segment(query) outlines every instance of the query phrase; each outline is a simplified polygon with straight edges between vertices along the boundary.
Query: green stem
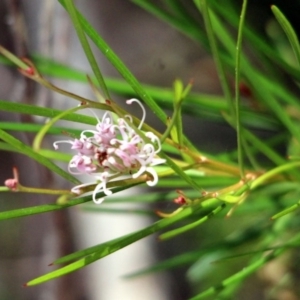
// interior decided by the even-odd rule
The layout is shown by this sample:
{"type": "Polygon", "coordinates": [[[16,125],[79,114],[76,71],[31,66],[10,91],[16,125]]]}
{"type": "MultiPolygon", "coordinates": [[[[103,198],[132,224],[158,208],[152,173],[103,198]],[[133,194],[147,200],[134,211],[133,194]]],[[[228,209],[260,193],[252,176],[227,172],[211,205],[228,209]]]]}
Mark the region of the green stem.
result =
{"type": "Polygon", "coordinates": [[[282,165],[271,170],[262,175],[253,181],[250,185],[250,189],[252,190],[264,183],[264,182],[278,174],[279,174],[288,170],[291,170],[295,168],[296,167],[300,167],[300,163],[299,161],[297,162],[293,162],[282,165]]]}
{"type": "Polygon", "coordinates": [[[64,190],[46,189],[39,188],[27,187],[23,186],[19,184],[18,185],[17,192],[35,193],[40,194],[58,195],[71,195],[73,194],[69,191],[71,190],[64,190]]]}
{"type": "Polygon", "coordinates": [[[238,161],[242,178],[244,178],[244,173],[245,173],[244,169],[243,156],[242,137],[240,115],[240,91],[239,87],[240,81],[240,64],[241,56],[242,40],[244,23],[247,5],[247,0],[244,0],[243,2],[239,25],[238,30],[238,35],[236,49],[235,75],[235,107],[236,125],[237,135],[238,157],[238,161]]]}
{"type": "Polygon", "coordinates": [[[40,147],[43,139],[46,134],[53,125],[54,123],[58,121],[63,117],[71,113],[73,113],[80,109],[84,109],[86,107],[84,106],[77,106],[79,107],[72,108],[68,110],[64,111],[50,120],[50,121],[45,124],[37,134],[34,139],[32,148],[33,148],[34,151],[38,152],[40,151],[40,147]]]}
{"type": "Polygon", "coordinates": [[[225,73],[224,69],[219,52],[218,46],[214,35],[214,30],[212,26],[210,15],[210,12],[206,0],[194,0],[195,5],[196,5],[200,12],[202,11],[202,13],[209,42],[212,53],[217,69],[219,78],[226,101],[227,99],[228,107],[232,110],[230,111],[234,112],[234,109],[230,89],[225,73]]]}
{"type": "MultiPolygon", "coordinates": [[[[163,141],[164,142],[169,135],[171,131],[179,117],[181,117],[180,111],[181,113],[180,107],[181,109],[181,103],[177,104],[177,102],[175,106],[174,104],[174,112],[172,117],[170,121],[166,130],[162,136],[160,140],[162,145],[163,141]]],[[[182,141],[180,145],[180,141],[175,141],[178,142],[181,147],[182,143],[182,141]]],[[[179,131],[178,133],[178,137],[180,135],[179,131]]]]}
{"type": "Polygon", "coordinates": [[[10,61],[12,62],[20,68],[24,70],[26,70],[30,67],[20,59],[7,50],[1,46],[0,47],[0,53],[4,56],[10,61]]]}

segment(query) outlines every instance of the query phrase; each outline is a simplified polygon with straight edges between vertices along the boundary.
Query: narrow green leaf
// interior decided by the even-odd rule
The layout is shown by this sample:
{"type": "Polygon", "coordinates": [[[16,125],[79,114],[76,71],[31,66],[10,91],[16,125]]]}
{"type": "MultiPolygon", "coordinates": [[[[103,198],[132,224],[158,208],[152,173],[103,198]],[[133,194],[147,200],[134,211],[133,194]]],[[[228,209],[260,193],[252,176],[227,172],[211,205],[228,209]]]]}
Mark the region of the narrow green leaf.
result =
{"type": "MultiPolygon", "coordinates": [[[[26,104],[12,102],[8,101],[0,100],[0,110],[4,111],[13,112],[32,115],[42,116],[52,118],[62,113],[63,111],[55,109],[30,105],[26,104]]],[[[65,116],[61,119],[65,120],[94,125],[98,122],[97,121],[94,117],[89,117],[84,115],[78,114],[73,114],[73,113],[65,116]]]]}
{"type": "Polygon", "coordinates": [[[64,204],[59,204],[55,203],[51,204],[34,206],[25,208],[11,210],[9,211],[4,211],[0,212],[0,220],[7,220],[9,219],[22,217],[29,216],[37,214],[46,213],[53,211],[59,210],[77,205],[93,200],[91,195],[87,196],[69,200],[64,204]]]}
{"type": "Polygon", "coordinates": [[[245,173],[244,169],[244,165],[243,156],[244,156],[242,142],[242,132],[240,116],[240,76],[241,70],[240,62],[241,58],[242,42],[244,23],[246,12],[247,4],[247,0],[244,0],[243,2],[239,25],[238,28],[238,35],[236,49],[235,72],[235,107],[236,129],[237,133],[238,161],[241,174],[241,178],[244,178],[245,173]]]}
{"type": "Polygon", "coordinates": [[[197,209],[190,207],[183,210],[171,218],[166,218],[159,221],[143,229],[127,235],[102,244],[74,253],[56,260],[53,264],[57,264],[66,263],[78,259],[78,260],[66,266],[32,280],[27,283],[26,286],[31,286],[39,284],[51,280],[82,268],[95,261],[100,259],[137,241],[147,236],[165,228],[175,223],[188,217],[197,211],[197,209]]]}
{"type": "MultiPolygon", "coordinates": [[[[156,102],[152,98],[146,91],[139,82],[119,58],[105,42],[96,31],[78,11],[77,15],[84,29],[87,34],[99,49],[131,86],[140,98],[147,104],[154,114],[156,114],[159,119],[166,125],[167,116],[156,102]]],[[[184,143],[192,149],[196,149],[195,148],[192,143],[184,136],[184,143]]],[[[63,2],[63,6],[65,6],[63,2]]],[[[58,1],[61,2],[61,0],[58,1]]]]}
{"type": "Polygon", "coordinates": [[[38,152],[42,143],[42,141],[44,137],[48,132],[51,128],[54,123],[62,119],[63,117],[75,112],[76,111],[84,108],[86,108],[82,106],[79,106],[66,110],[54,117],[43,126],[37,134],[34,139],[33,144],[33,150],[38,152]]]}
{"type": "Polygon", "coordinates": [[[299,208],[300,204],[300,201],[295,204],[287,208],[276,214],[271,217],[272,220],[275,220],[288,214],[294,211],[299,208]]]}
{"type": "Polygon", "coordinates": [[[159,237],[160,240],[166,240],[174,237],[193,229],[202,224],[212,217],[218,213],[227,206],[226,205],[224,202],[223,204],[214,209],[209,213],[197,221],[187,225],[181,227],[162,234],[159,237]]]}
{"type": "MultiPolygon", "coordinates": [[[[192,16],[187,16],[182,14],[183,10],[182,9],[179,18],[177,13],[175,16],[167,11],[159,7],[151,1],[143,0],[130,0],[133,2],[163,21],[172,26],[193,40],[198,42],[206,48],[208,48],[208,44],[206,35],[196,22],[193,21],[192,16]]],[[[178,13],[178,8],[177,11],[178,13]]]]}
{"type": "MultiPolygon", "coordinates": [[[[300,74],[297,68],[288,64],[280,55],[277,50],[265,37],[265,36],[254,27],[249,26],[249,24],[245,24],[247,25],[244,29],[246,39],[248,40],[253,50],[254,46],[257,50],[259,56],[261,57],[262,55],[267,57],[271,60],[274,65],[282,67],[288,73],[300,81],[300,74]]],[[[235,28],[237,28],[239,23],[239,18],[236,12],[236,8],[233,2],[226,2],[226,9],[221,5],[219,5],[218,1],[212,1],[210,2],[215,12],[216,10],[222,17],[224,19],[228,22],[235,28]]],[[[280,87],[282,85],[273,85],[274,88],[280,87]]]]}
{"type": "MultiPolygon", "coordinates": [[[[141,100],[143,100],[160,120],[165,124],[166,120],[166,115],[163,111],[146,91],[135,77],[128,69],[125,65],[113,51],[100,36],[97,32],[85,18],[77,11],[77,16],[81,23],[84,30],[94,43],[110,62],[116,69],[124,78],[130,85],[137,94],[141,100]]],[[[65,5],[62,0],[58,1],[65,7],[65,5]]]]}
{"type": "MultiPolygon", "coordinates": [[[[5,130],[15,131],[24,132],[33,132],[35,133],[41,130],[41,128],[45,125],[29,123],[5,122],[0,122],[0,129],[5,130]]],[[[64,132],[67,132],[75,135],[79,135],[81,132],[81,130],[77,129],[63,127],[59,127],[53,126],[47,131],[48,134],[57,135],[61,135],[63,131],[64,132]]]]}
{"type": "MultiPolygon", "coordinates": [[[[182,111],[187,114],[218,121],[222,121],[220,115],[220,111],[228,111],[228,106],[223,97],[215,95],[201,94],[192,92],[185,96],[185,100],[182,104],[182,111]]],[[[86,82],[86,77],[85,73],[69,67],[41,57],[36,57],[35,62],[39,70],[46,75],[83,82],[86,82]]],[[[248,107],[241,106],[241,114],[244,126],[250,126],[256,128],[273,129],[278,127],[279,122],[270,114],[266,115],[257,111],[251,112],[248,107]]],[[[260,85],[264,85],[271,92],[282,101],[300,108],[300,104],[297,97],[281,85],[273,82],[270,78],[259,73],[256,73],[256,77],[259,79],[260,85]]],[[[143,85],[143,87],[155,100],[161,107],[172,108],[173,102],[173,90],[166,88],[161,88],[147,85],[143,85]]],[[[106,78],[106,82],[109,89],[115,93],[128,97],[134,97],[135,95],[134,91],[127,83],[122,80],[106,78]]]]}
{"type": "MultiPolygon", "coordinates": [[[[59,161],[68,163],[72,158],[72,156],[71,154],[63,153],[52,150],[44,149],[40,149],[39,152],[40,155],[49,159],[59,161]]],[[[9,144],[2,142],[0,142],[0,149],[6,151],[19,153],[23,154],[22,150],[21,149],[17,149],[9,144]]]]}
{"type": "Polygon", "coordinates": [[[290,23],[284,15],[277,6],[273,5],[272,4],[271,9],[277,20],[286,34],[289,40],[299,64],[300,66],[300,47],[298,38],[296,33],[290,23]]]}
{"type": "MultiPolygon", "coordinates": [[[[182,115],[182,103],[184,99],[183,93],[184,91],[182,82],[178,80],[175,80],[174,85],[174,90],[175,94],[174,105],[175,124],[174,129],[175,127],[175,133],[173,133],[174,137],[178,140],[176,141],[181,147],[183,144],[183,134],[182,115]]],[[[172,130],[171,133],[172,135],[172,130]]]]}
{"type": "Polygon", "coordinates": [[[81,182],[80,181],[68,173],[63,170],[46,158],[39,154],[35,152],[28,146],[4,131],[0,129],[0,138],[15,148],[22,153],[35,160],[41,164],[45,166],[52,171],[56,173],[67,180],[75,184],[79,184],[81,182]]]}
{"type": "MultiPolygon", "coordinates": [[[[250,84],[253,90],[254,95],[261,101],[268,106],[268,107],[274,114],[277,118],[290,132],[294,136],[300,141],[300,132],[287,112],[274,95],[273,96],[272,89],[273,88],[269,88],[274,85],[274,83],[267,87],[261,82],[262,75],[260,71],[256,70],[245,56],[246,55],[241,55],[241,71],[250,84]]],[[[215,32],[225,48],[226,48],[233,58],[236,50],[235,44],[232,38],[216,15],[212,13],[211,16],[212,22],[215,27],[215,32]]]]}
{"type": "Polygon", "coordinates": [[[218,71],[218,75],[226,101],[228,106],[233,113],[233,102],[229,84],[226,76],[218,45],[215,36],[216,30],[215,25],[211,16],[213,13],[209,8],[206,0],[194,0],[194,2],[199,11],[202,13],[209,42],[214,61],[218,71]]]}
{"type": "Polygon", "coordinates": [[[287,172],[295,172],[299,173],[300,162],[298,161],[294,162],[289,162],[285,164],[282,164],[277,167],[266,172],[257,178],[253,181],[252,181],[250,185],[250,189],[252,190],[263,184],[268,180],[277,175],[280,174],[287,172]]]}
{"type": "MultiPolygon", "coordinates": [[[[263,266],[270,261],[274,259],[280,255],[286,250],[289,248],[280,248],[282,249],[275,250],[268,254],[263,256],[251,263],[240,271],[231,276],[224,280],[217,286],[212,287],[199,294],[194,297],[191,298],[191,300],[196,300],[205,299],[209,296],[216,294],[223,290],[229,286],[238,282],[240,282],[252,274],[263,266]]],[[[296,235],[296,236],[292,238],[289,242],[291,242],[299,240],[300,236],[300,235],[296,235]]]]}
{"type": "Polygon", "coordinates": [[[86,266],[101,258],[101,255],[103,255],[103,253],[94,253],[86,257],[68,265],[64,267],[32,280],[28,282],[23,286],[26,286],[24,287],[37,285],[48,281],[65,275],[69,273],[73,272],[86,266]]]}
{"type": "MultiPolygon", "coordinates": [[[[191,114],[203,118],[208,118],[218,121],[222,121],[219,112],[228,110],[228,107],[222,96],[194,93],[190,93],[187,89],[190,85],[190,83],[184,91],[185,100],[182,104],[182,111],[187,114],[191,114]]],[[[35,60],[34,61],[37,67],[43,74],[60,78],[78,81],[82,82],[86,82],[86,76],[84,72],[81,72],[75,69],[44,58],[35,56],[35,60]]],[[[250,108],[241,107],[241,113],[243,121],[243,124],[256,128],[273,129],[278,126],[278,121],[274,119],[271,115],[259,115],[257,111],[253,112],[248,110],[250,108]]],[[[162,107],[171,108],[173,104],[173,91],[168,88],[161,88],[147,85],[143,85],[143,88],[146,89],[150,96],[154,98],[157,103],[162,107]]],[[[122,80],[110,78],[106,78],[106,82],[109,89],[115,93],[128,97],[133,97],[135,94],[131,87],[127,83],[122,80]]],[[[268,86],[282,99],[291,105],[295,105],[295,101],[298,101],[295,96],[288,92],[279,85],[275,85],[266,78],[260,76],[260,80],[265,82],[263,84],[268,86]]]]}
{"type": "Polygon", "coordinates": [[[83,29],[77,14],[77,12],[72,0],[63,0],[67,10],[70,16],[82,47],[84,51],[97,80],[103,92],[106,99],[110,99],[111,98],[104,79],[100,70],[97,63],[86,37],[83,29]]]}
{"type": "MultiPolygon", "coordinates": [[[[85,203],[92,200],[92,195],[88,195],[86,196],[80,197],[68,200],[66,203],[60,204],[62,203],[57,203],[42,205],[12,210],[8,211],[4,211],[0,212],[0,220],[5,220],[13,218],[29,216],[31,215],[49,212],[58,210],[85,203]]],[[[113,194],[117,193],[130,188],[137,185],[138,184],[130,184],[112,189],[113,194]]],[[[97,197],[105,197],[106,195],[102,192],[98,193],[97,192],[97,197]]]]}

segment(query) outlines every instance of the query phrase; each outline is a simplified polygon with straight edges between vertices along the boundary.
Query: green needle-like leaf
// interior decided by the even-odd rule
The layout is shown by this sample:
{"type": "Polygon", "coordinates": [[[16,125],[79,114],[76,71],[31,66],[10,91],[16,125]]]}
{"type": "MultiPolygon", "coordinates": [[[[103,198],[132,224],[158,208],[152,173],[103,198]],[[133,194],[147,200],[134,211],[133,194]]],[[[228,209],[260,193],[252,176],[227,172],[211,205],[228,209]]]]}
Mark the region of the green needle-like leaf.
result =
{"type": "Polygon", "coordinates": [[[63,0],[67,10],[71,18],[79,39],[81,43],[83,49],[94,73],[100,86],[104,93],[104,95],[106,99],[110,99],[111,98],[103,77],[96,60],[91,49],[86,37],[80,21],[77,14],[77,11],[73,3],[73,0],[63,0]]]}
{"type": "Polygon", "coordinates": [[[298,38],[296,33],[290,23],[286,18],[284,15],[277,6],[273,5],[272,4],[271,9],[275,16],[277,20],[283,29],[287,36],[289,40],[299,64],[300,66],[300,47],[298,38]]]}
{"type": "Polygon", "coordinates": [[[67,180],[75,184],[79,184],[81,182],[80,181],[68,173],[63,170],[46,158],[39,154],[35,152],[28,146],[4,131],[0,129],[0,138],[15,148],[20,152],[35,160],[41,164],[45,166],[52,171],[56,173],[67,180]]]}
{"type": "Polygon", "coordinates": [[[237,138],[238,156],[238,160],[241,174],[241,178],[244,178],[245,173],[244,170],[244,166],[243,155],[244,157],[242,142],[242,132],[240,114],[240,105],[241,107],[240,100],[240,83],[241,65],[240,67],[241,54],[242,40],[244,24],[245,16],[246,14],[247,0],[244,0],[243,3],[242,9],[239,26],[238,29],[238,35],[236,49],[235,72],[235,114],[236,122],[237,138]]]}
{"type": "MultiPolygon", "coordinates": [[[[238,272],[221,282],[219,286],[215,286],[210,288],[194,297],[190,299],[192,300],[196,300],[205,299],[209,296],[213,295],[223,290],[229,286],[236,283],[241,281],[252,274],[263,266],[270,261],[274,259],[280,255],[287,249],[289,248],[282,248],[274,251],[256,260],[252,263],[238,272]]],[[[296,241],[299,240],[300,236],[298,235],[294,237],[293,237],[290,242],[296,241]]]]}
{"type": "MultiPolygon", "coordinates": [[[[83,28],[86,33],[100,50],[116,69],[124,78],[130,85],[137,94],[149,107],[157,116],[165,125],[166,119],[166,115],[163,111],[146,91],[132,73],[128,69],[125,65],[107,44],[100,36],[87,20],[77,11],[77,16],[83,28]]],[[[60,0],[59,1],[64,7],[66,7],[64,1],[60,0]]]]}
{"type": "Polygon", "coordinates": [[[54,264],[58,264],[65,263],[76,260],[78,260],[66,266],[42,276],[32,280],[27,283],[26,286],[31,286],[39,284],[51,280],[87,266],[87,265],[129,245],[136,241],[165,228],[173,224],[190,216],[198,210],[194,208],[190,207],[183,210],[177,214],[170,218],[163,219],[146,228],[108,242],[71,254],[55,261],[54,264]]]}
{"type": "MultiPolygon", "coordinates": [[[[52,118],[62,113],[63,113],[63,111],[55,109],[25,104],[6,101],[0,100],[0,109],[3,111],[12,112],[31,115],[42,116],[50,118],[52,118]]],[[[71,113],[63,117],[62,116],[62,120],[67,120],[82,123],[94,125],[98,122],[97,121],[94,117],[89,117],[84,115],[71,113]]]]}
{"type": "MultiPolygon", "coordinates": [[[[223,204],[214,209],[209,213],[197,221],[179,228],[173,230],[165,233],[161,234],[159,238],[161,240],[166,240],[177,236],[188,231],[193,229],[202,224],[215,215],[227,206],[226,205],[224,202],[223,204]]],[[[217,203],[217,198],[216,201],[217,203]]]]}

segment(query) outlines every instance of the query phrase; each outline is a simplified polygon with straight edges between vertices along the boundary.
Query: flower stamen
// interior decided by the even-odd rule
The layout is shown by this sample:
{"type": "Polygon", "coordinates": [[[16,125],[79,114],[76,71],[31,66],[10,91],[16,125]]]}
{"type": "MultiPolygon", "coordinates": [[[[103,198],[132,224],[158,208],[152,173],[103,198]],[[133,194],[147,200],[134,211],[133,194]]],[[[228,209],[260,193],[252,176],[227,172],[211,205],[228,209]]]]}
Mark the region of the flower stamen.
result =
{"type": "MultiPolygon", "coordinates": [[[[135,179],[145,173],[149,173],[152,179],[146,181],[148,186],[153,186],[157,184],[158,180],[158,176],[153,167],[159,164],[165,163],[165,160],[157,157],[157,155],[161,150],[161,146],[159,138],[153,132],[146,132],[145,135],[151,142],[145,142],[141,136],[129,125],[132,121],[132,116],[125,116],[126,120],[120,117],[115,124],[110,112],[106,112],[100,121],[96,116],[98,122],[96,126],[95,130],[83,130],[80,135],[80,139],[62,141],[58,141],[53,144],[54,148],[58,149],[58,143],[66,143],[71,144],[71,148],[77,152],[70,161],[68,167],[69,172],[75,175],[84,174],[92,176],[96,179],[97,184],[93,192],[93,201],[98,204],[103,202],[104,198],[97,199],[97,193],[102,192],[107,196],[111,195],[112,191],[107,187],[107,183],[119,176],[127,176],[135,179]]],[[[126,104],[138,103],[142,109],[143,115],[140,123],[138,129],[142,128],[146,115],[145,109],[139,100],[135,99],[126,100],[126,104]]],[[[77,194],[84,190],[85,184],[72,188],[72,192],[77,194]]]]}

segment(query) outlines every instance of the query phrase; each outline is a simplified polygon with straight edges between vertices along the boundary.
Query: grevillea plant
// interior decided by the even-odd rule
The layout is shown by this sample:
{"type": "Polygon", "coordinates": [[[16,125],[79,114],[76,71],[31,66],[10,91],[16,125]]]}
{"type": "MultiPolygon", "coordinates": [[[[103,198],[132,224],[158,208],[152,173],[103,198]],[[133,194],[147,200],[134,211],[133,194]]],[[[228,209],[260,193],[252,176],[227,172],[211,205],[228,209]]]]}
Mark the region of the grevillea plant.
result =
{"type": "MultiPolygon", "coordinates": [[[[1,192],[19,192],[57,195],[57,201],[51,204],[0,212],[1,220],[44,213],[90,202],[88,208],[102,212],[102,202],[112,207],[118,201],[133,202],[132,197],[124,196],[121,192],[137,185],[146,185],[148,191],[136,197],[148,208],[147,204],[167,203],[164,209],[146,211],[158,219],[152,225],[122,237],[58,258],[53,264],[65,266],[25,283],[28,287],[48,281],[77,270],[145,237],[173,226],[158,237],[162,242],[178,236],[183,253],[176,253],[165,261],[131,276],[189,265],[188,278],[193,287],[194,299],[218,298],[235,299],[247,278],[267,266],[270,261],[280,264],[279,256],[286,254],[290,261],[300,262],[293,250],[300,247],[299,222],[300,177],[299,80],[300,45],[296,33],[287,19],[275,5],[271,9],[286,39],[286,46],[293,50],[295,64],[290,64],[279,47],[274,47],[245,21],[247,13],[247,0],[243,1],[241,13],[237,13],[231,1],[226,1],[226,10],[215,1],[194,0],[192,6],[187,9],[181,0],[166,1],[163,7],[149,1],[139,0],[132,1],[167,22],[207,49],[213,56],[224,95],[206,95],[192,91],[192,81],[185,86],[180,79],[175,80],[173,88],[160,88],[141,84],[89,23],[76,9],[72,0],[60,0],[70,17],[94,74],[92,79],[79,71],[42,57],[19,58],[1,46],[2,62],[18,68],[21,74],[54,91],[69,97],[74,103],[67,111],[9,102],[0,101],[0,110],[49,117],[47,124],[35,124],[33,129],[36,133],[33,145],[26,145],[5,130],[26,131],[29,124],[0,122],[0,149],[7,151],[17,151],[34,160],[68,181],[70,188],[62,189],[29,187],[22,185],[18,166],[13,167],[13,179],[7,169],[7,179],[1,188],[1,192]],[[205,154],[202,150],[203,143],[189,140],[184,133],[185,125],[182,118],[183,114],[192,114],[199,119],[205,118],[236,130],[236,150],[205,154]],[[49,75],[59,78],[63,72],[72,80],[89,83],[97,99],[88,99],[55,86],[42,75],[49,75]],[[104,78],[91,50],[87,36],[122,76],[123,80],[104,78]],[[165,127],[161,133],[147,124],[145,105],[165,127]],[[84,130],[55,127],[60,119],[84,124],[84,130]],[[57,135],[52,149],[43,149],[42,142],[50,133],[57,135]],[[126,110],[115,102],[112,93],[117,93],[126,99],[126,110]],[[131,104],[141,107],[141,119],[129,113],[131,104]],[[191,235],[195,249],[185,248],[185,236],[191,235]],[[251,60],[243,50],[245,43],[251,51],[251,60]],[[172,110],[169,116],[163,111],[162,106],[172,110]],[[86,108],[90,117],[77,112],[86,108]],[[269,138],[260,138],[262,132],[270,133],[269,138]],[[65,163],[65,169],[56,164],[57,160],[65,163]],[[219,263],[212,266],[205,265],[207,261],[219,263]],[[76,175],[85,175],[83,181],[76,175]],[[253,58],[261,64],[253,64],[253,58]],[[202,20],[200,25],[195,16],[202,20]],[[120,198],[113,197],[117,192],[120,198]],[[294,85],[291,93],[290,84],[294,85]]],[[[285,288],[297,298],[300,292],[290,283],[285,288]]],[[[272,285],[273,290],[284,289],[279,281],[272,285]]],[[[284,264],[284,272],[291,274],[288,264],[284,264]]],[[[273,37],[273,45],[279,42],[273,37]]]]}
{"type": "MultiPolygon", "coordinates": [[[[160,140],[155,134],[149,131],[145,133],[145,137],[151,141],[146,143],[141,136],[131,126],[132,120],[130,116],[125,116],[128,120],[124,118],[119,118],[115,125],[112,116],[107,111],[102,118],[103,121],[97,120],[96,130],[85,130],[81,132],[79,139],[54,142],[54,148],[58,149],[58,143],[71,143],[71,149],[78,151],[72,158],[69,163],[68,169],[71,174],[85,174],[94,177],[94,184],[95,180],[99,181],[93,192],[93,201],[97,204],[102,202],[105,198],[96,199],[97,193],[101,191],[107,196],[112,194],[112,191],[107,188],[107,183],[123,175],[137,178],[147,172],[154,178],[145,182],[150,186],[157,185],[158,179],[157,173],[152,167],[166,162],[156,156],[161,150],[160,140]]],[[[140,130],[145,119],[145,110],[139,100],[135,99],[126,100],[127,105],[136,102],[141,106],[143,113],[142,120],[138,127],[140,130]]],[[[81,190],[90,184],[83,184],[73,187],[72,192],[78,195],[82,194],[81,190]]]]}

